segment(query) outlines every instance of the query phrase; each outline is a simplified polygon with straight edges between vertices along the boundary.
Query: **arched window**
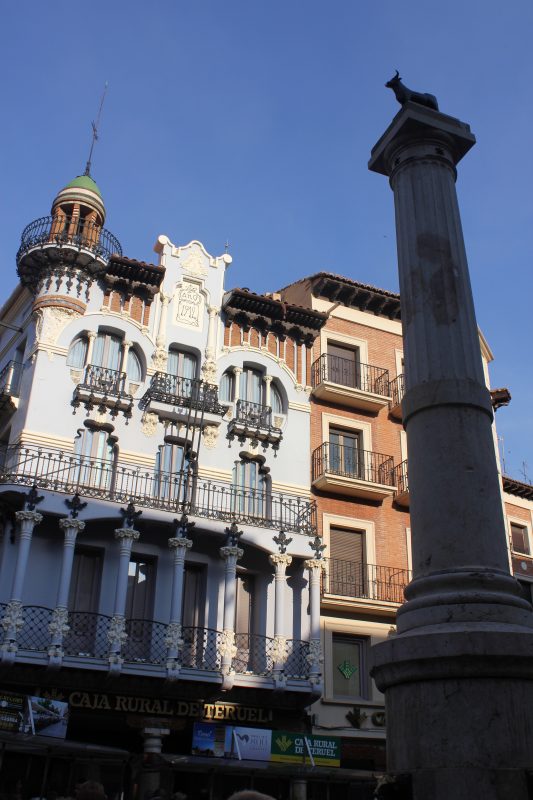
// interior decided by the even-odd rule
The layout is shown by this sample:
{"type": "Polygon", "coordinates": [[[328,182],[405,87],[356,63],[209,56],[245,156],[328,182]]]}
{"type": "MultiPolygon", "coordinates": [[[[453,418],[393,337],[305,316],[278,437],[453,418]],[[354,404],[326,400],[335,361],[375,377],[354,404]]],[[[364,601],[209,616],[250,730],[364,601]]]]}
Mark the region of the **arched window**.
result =
{"type": "Polygon", "coordinates": [[[219,397],[221,401],[227,402],[231,402],[234,400],[235,380],[235,376],[233,372],[228,370],[222,375],[219,390],[219,397]]]}
{"type": "Polygon", "coordinates": [[[135,383],[140,383],[142,380],[142,366],[139,357],[134,350],[130,348],[128,352],[127,367],[127,374],[129,380],[135,383]]]}
{"type": "Polygon", "coordinates": [[[271,384],[270,399],[270,403],[272,410],[273,414],[279,415],[284,413],[283,408],[283,402],[281,393],[279,389],[274,382],[271,384]]]}
{"type": "Polygon", "coordinates": [[[86,336],[80,336],[73,341],[70,346],[67,358],[67,365],[76,369],[81,369],[85,366],[88,347],[88,341],[86,336]]]}
{"type": "Polygon", "coordinates": [[[255,517],[269,518],[271,505],[270,477],[267,470],[256,460],[241,459],[241,461],[235,463],[233,471],[234,509],[236,513],[245,517],[255,517]]]}

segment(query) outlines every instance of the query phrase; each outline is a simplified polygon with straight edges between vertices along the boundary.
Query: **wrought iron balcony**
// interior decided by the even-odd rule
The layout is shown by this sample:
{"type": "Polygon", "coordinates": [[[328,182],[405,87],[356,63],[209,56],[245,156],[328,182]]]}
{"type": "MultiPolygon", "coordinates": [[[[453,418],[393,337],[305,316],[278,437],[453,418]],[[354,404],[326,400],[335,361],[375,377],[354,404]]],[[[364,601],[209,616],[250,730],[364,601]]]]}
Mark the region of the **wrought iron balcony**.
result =
{"type": "Polygon", "coordinates": [[[404,460],[394,468],[394,482],[397,488],[395,496],[395,501],[402,506],[409,507],[410,498],[409,497],[408,468],[408,461],[404,460]]]}
{"type": "Polygon", "coordinates": [[[20,269],[21,263],[30,252],[37,249],[42,250],[56,247],[87,251],[95,258],[107,263],[113,254],[122,255],[122,248],[116,237],[106,229],[98,225],[93,221],[88,221],[78,217],[47,216],[38,219],[30,223],[23,231],[21,237],[21,242],[17,255],[17,264],[20,269]]]}
{"type": "Polygon", "coordinates": [[[401,403],[405,393],[405,377],[403,372],[390,382],[390,393],[391,399],[389,405],[389,411],[392,416],[398,419],[402,419],[402,412],[401,403]]]}
{"type": "Polygon", "coordinates": [[[369,564],[331,558],[325,559],[326,567],[323,573],[322,588],[322,595],[326,594],[358,599],[363,599],[400,604],[404,602],[404,590],[411,579],[412,575],[410,570],[401,568],[369,564]]]}
{"type": "MultiPolygon", "coordinates": [[[[82,611],[71,611],[68,615],[69,630],[65,635],[62,644],[65,660],[75,659],[78,667],[94,668],[95,660],[106,661],[110,653],[108,634],[112,616],[82,611]]],[[[168,652],[167,636],[168,623],[143,619],[127,619],[125,629],[127,636],[121,650],[121,656],[130,671],[135,671],[135,666],[148,665],[165,677],[168,652]]],[[[182,643],[179,654],[180,667],[185,670],[218,672],[221,667],[221,656],[222,632],[214,629],[195,627],[183,627],[181,634],[182,643]]],[[[237,633],[235,638],[236,652],[232,666],[237,675],[250,674],[258,676],[270,676],[274,666],[272,656],[274,641],[271,637],[255,634],[245,634],[237,633]]],[[[40,606],[24,606],[23,611],[23,624],[17,636],[18,654],[23,658],[25,654],[41,654],[46,659],[51,642],[49,627],[54,610],[40,606]]],[[[287,643],[287,656],[284,667],[286,678],[306,680],[310,671],[306,657],[309,651],[309,642],[290,639],[287,643]]],[[[6,606],[0,607],[0,617],[6,606]]]]}
{"type": "Polygon", "coordinates": [[[394,494],[394,457],[330,442],[321,444],[313,453],[312,462],[312,473],[313,485],[319,489],[352,496],[356,496],[372,499],[381,500],[390,495],[394,494]]]}
{"type": "Polygon", "coordinates": [[[39,488],[70,494],[78,493],[85,497],[100,498],[120,504],[132,502],[141,507],[163,509],[175,514],[183,511],[190,515],[229,522],[234,521],[256,527],[297,532],[312,536],[316,531],[316,509],[313,502],[297,495],[244,488],[225,481],[205,480],[186,471],[170,473],[124,461],[96,459],[56,449],[44,449],[38,446],[17,446],[2,447],[0,454],[0,483],[27,486],[35,485],[39,488]]]}
{"type": "Polygon", "coordinates": [[[243,443],[248,437],[254,441],[272,445],[273,449],[277,449],[283,437],[281,430],[273,425],[271,407],[245,400],[236,400],[234,418],[228,424],[228,439],[236,437],[243,443]]]}
{"type": "Polygon", "coordinates": [[[324,353],[312,364],[312,385],[314,395],[319,398],[361,409],[375,412],[389,403],[389,373],[387,369],[324,353]]]}
{"type": "Polygon", "coordinates": [[[143,404],[146,408],[150,403],[161,403],[172,407],[191,408],[196,408],[208,414],[223,415],[228,407],[220,404],[218,400],[218,389],[215,385],[206,383],[202,380],[184,377],[162,372],[156,372],[152,379],[149,387],[143,397],[143,404]]]}
{"type": "Polygon", "coordinates": [[[111,415],[115,415],[120,411],[124,412],[126,416],[130,416],[133,405],[133,396],[126,391],[126,373],[93,364],[86,366],[82,381],[76,388],[74,392],[73,403],[74,407],[78,407],[83,404],[87,411],[95,407],[101,407],[110,411],[111,415]]]}

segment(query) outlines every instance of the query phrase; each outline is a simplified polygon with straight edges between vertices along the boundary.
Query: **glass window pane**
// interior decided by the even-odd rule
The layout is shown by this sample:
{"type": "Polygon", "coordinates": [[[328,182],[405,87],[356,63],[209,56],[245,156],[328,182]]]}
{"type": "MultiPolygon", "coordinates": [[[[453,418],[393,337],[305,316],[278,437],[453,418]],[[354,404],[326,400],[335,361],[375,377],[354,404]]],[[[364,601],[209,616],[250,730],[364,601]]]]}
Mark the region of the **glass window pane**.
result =
{"type": "Polygon", "coordinates": [[[283,414],[283,405],[280,391],[278,389],[273,383],[271,389],[271,404],[272,410],[274,414],[283,414]]]}
{"type": "Polygon", "coordinates": [[[84,367],[86,359],[88,343],[86,338],[82,337],[74,341],[71,345],[67,360],[67,365],[79,369],[84,367]]]}
{"type": "Polygon", "coordinates": [[[131,381],[136,382],[141,382],[142,378],[142,373],[141,364],[139,359],[137,355],[134,351],[130,349],[128,353],[127,372],[128,377],[131,381]]]}
{"type": "Polygon", "coordinates": [[[226,371],[222,376],[220,384],[219,396],[221,401],[232,402],[234,398],[234,375],[226,371]]]}
{"type": "Polygon", "coordinates": [[[333,634],[332,643],[332,657],[333,691],[334,696],[347,697],[362,697],[362,657],[363,641],[354,637],[337,636],[333,634]]]}

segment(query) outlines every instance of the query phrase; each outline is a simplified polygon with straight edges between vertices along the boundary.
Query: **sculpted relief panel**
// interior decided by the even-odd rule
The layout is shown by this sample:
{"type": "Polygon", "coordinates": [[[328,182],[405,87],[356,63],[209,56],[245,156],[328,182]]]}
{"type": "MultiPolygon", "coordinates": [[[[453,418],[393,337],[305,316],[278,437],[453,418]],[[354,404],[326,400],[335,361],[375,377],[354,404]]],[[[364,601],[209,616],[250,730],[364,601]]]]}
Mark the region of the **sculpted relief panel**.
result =
{"type": "Polygon", "coordinates": [[[201,330],[203,326],[204,308],[205,302],[204,297],[200,290],[200,286],[196,283],[184,281],[176,291],[175,300],[176,316],[175,320],[176,324],[201,330]]]}

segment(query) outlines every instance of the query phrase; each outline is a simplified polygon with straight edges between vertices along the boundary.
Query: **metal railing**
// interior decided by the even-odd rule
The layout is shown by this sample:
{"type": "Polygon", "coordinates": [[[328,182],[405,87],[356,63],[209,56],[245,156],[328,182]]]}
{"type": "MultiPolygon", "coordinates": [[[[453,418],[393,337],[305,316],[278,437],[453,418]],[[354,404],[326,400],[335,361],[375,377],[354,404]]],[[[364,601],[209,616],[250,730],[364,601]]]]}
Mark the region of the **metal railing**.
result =
{"type": "Polygon", "coordinates": [[[355,562],[331,558],[324,559],[327,568],[323,571],[322,586],[322,592],[345,597],[376,600],[401,604],[404,600],[404,590],[411,579],[411,571],[407,569],[355,562]]]}
{"type": "Polygon", "coordinates": [[[242,400],[237,400],[234,419],[238,422],[244,423],[246,425],[255,428],[269,429],[272,428],[272,409],[268,406],[250,401],[242,400]]]}
{"type": "Polygon", "coordinates": [[[101,366],[90,364],[85,369],[83,380],[77,387],[101,392],[107,395],[116,395],[118,396],[127,394],[125,386],[126,380],[126,373],[111,369],[101,366]]]}
{"type": "Polygon", "coordinates": [[[394,468],[394,483],[397,488],[397,494],[401,494],[409,492],[408,473],[408,461],[404,460],[394,468]]]}
{"type": "Polygon", "coordinates": [[[0,394],[18,398],[22,373],[22,363],[12,360],[7,363],[0,373],[0,394]]]}
{"type": "Polygon", "coordinates": [[[219,404],[218,397],[218,386],[208,384],[201,380],[179,376],[163,372],[156,372],[152,378],[150,384],[143,398],[143,404],[150,400],[177,406],[199,408],[208,413],[223,414],[227,407],[219,404]]]}
{"type": "MultiPolygon", "coordinates": [[[[65,656],[80,659],[107,660],[110,653],[110,644],[107,636],[111,620],[110,616],[94,612],[72,611],[68,615],[68,631],[64,637],[62,645],[65,656]]],[[[120,654],[126,664],[146,664],[165,668],[168,654],[168,646],[165,639],[169,625],[158,621],[141,619],[126,619],[126,637],[120,654]]],[[[179,660],[182,668],[203,671],[218,671],[221,667],[220,647],[222,640],[222,632],[214,629],[187,626],[182,629],[182,644],[180,648],[179,660]]],[[[237,674],[270,675],[274,666],[272,656],[274,639],[260,634],[236,633],[235,640],[237,651],[231,666],[237,674]]],[[[54,610],[39,606],[24,606],[23,611],[23,623],[17,638],[18,651],[47,654],[51,643],[51,635],[48,628],[54,610]]],[[[286,677],[306,679],[309,673],[309,667],[306,657],[309,650],[309,642],[289,639],[285,667],[286,677]]],[[[0,606],[0,616],[4,615],[5,606],[0,606]]]]}
{"type": "Polygon", "coordinates": [[[391,408],[400,405],[404,396],[405,392],[405,377],[403,373],[398,375],[395,379],[391,380],[389,384],[389,393],[391,397],[391,401],[390,404],[391,408]]]}
{"type": "Polygon", "coordinates": [[[0,448],[0,483],[11,483],[70,494],[78,493],[83,496],[105,499],[118,503],[132,502],[141,507],[163,509],[175,513],[182,511],[192,515],[225,521],[234,521],[259,527],[296,532],[313,535],[316,530],[316,509],[313,502],[297,495],[249,489],[218,480],[209,480],[190,475],[185,471],[170,473],[124,461],[92,458],[70,452],[31,445],[25,446],[16,445],[0,448]]]}
{"type": "Polygon", "coordinates": [[[389,373],[387,369],[362,363],[325,353],[320,356],[312,365],[312,385],[314,389],[325,380],[336,384],[384,396],[389,396],[389,373]]]}
{"type": "Polygon", "coordinates": [[[343,445],[326,442],[321,445],[313,452],[312,463],[312,475],[314,480],[327,473],[336,475],[389,486],[394,486],[393,457],[386,455],[343,445]]]}
{"type": "Polygon", "coordinates": [[[93,221],[88,221],[78,217],[67,217],[58,215],[39,218],[26,226],[21,235],[21,242],[17,255],[17,263],[31,249],[48,245],[69,246],[90,251],[97,257],[107,262],[113,254],[122,255],[122,248],[117,238],[106,229],[101,227],[93,221]]]}

